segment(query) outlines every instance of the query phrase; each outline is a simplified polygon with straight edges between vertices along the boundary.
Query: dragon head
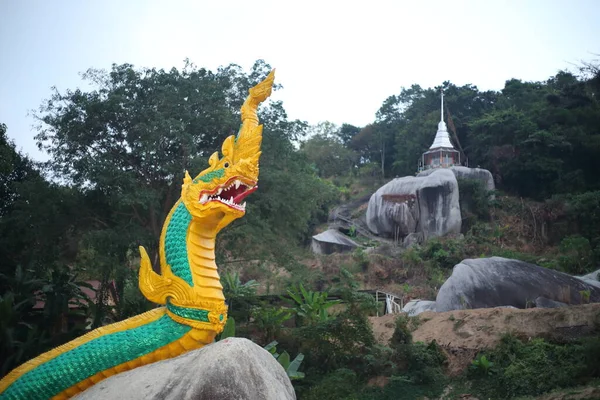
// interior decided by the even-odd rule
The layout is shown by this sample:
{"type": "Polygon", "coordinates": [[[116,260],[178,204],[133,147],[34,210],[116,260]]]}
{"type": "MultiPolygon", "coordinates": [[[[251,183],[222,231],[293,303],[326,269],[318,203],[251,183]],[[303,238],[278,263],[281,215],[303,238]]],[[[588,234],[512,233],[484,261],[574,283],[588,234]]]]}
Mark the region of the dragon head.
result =
{"type": "Polygon", "coordinates": [[[260,103],[270,96],[274,79],[274,69],[262,82],[249,90],[249,94],[241,109],[242,125],[237,136],[230,136],[225,139],[221,149],[222,157],[216,152],[209,158],[209,167],[193,178],[186,171],[181,194],[182,200],[192,217],[216,228],[217,232],[238,218],[242,217],[245,213],[245,198],[257,189],[259,166],[260,149],[262,138],[262,125],[258,125],[258,119],[256,111],[260,103]]]}

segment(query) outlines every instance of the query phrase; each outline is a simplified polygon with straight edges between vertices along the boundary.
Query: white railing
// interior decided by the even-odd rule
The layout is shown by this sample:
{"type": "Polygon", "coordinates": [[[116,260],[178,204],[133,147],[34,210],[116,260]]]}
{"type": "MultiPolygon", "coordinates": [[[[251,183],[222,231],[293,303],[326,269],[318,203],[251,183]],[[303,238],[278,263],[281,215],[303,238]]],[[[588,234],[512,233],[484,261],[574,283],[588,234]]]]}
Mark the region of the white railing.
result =
{"type": "Polygon", "coordinates": [[[443,164],[428,165],[424,165],[426,166],[419,165],[418,170],[418,172],[421,172],[425,170],[441,168],[448,168],[456,166],[460,166],[460,164],[450,163],[441,163],[443,164]]]}
{"type": "MultiPolygon", "coordinates": [[[[385,296],[385,302],[384,315],[389,314],[398,314],[402,312],[403,306],[403,299],[392,294],[380,291],[376,291],[376,303],[379,304],[379,296],[385,296]],[[400,304],[397,303],[397,300],[399,300],[400,304]]],[[[379,310],[377,310],[377,316],[379,316],[379,310]]]]}

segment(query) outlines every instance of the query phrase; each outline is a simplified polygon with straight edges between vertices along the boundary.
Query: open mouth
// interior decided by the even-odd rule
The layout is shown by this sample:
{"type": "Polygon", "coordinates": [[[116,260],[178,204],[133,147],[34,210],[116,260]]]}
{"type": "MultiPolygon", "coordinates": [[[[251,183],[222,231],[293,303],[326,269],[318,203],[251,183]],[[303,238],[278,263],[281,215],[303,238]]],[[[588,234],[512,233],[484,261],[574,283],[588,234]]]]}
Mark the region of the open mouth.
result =
{"type": "Polygon", "coordinates": [[[211,201],[218,201],[236,210],[245,211],[246,203],[242,203],[243,199],[257,189],[257,185],[251,186],[247,185],[239,179],[234,178],[223,185],[212,191],[212,193],[201,193],[199,201],[201,204],[205,204],[211,201]]]}

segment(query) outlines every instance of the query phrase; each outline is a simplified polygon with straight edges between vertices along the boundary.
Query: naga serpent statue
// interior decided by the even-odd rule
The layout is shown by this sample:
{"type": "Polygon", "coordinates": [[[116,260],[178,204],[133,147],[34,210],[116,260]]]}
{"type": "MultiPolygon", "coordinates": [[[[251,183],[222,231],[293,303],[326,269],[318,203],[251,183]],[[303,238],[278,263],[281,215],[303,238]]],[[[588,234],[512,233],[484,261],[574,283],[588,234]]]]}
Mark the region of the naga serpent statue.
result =
{"type": "Polygon", "coordinates": [[[244,198],[257,189],[262,128],[258,123],[257,106],[270,96],[274,79],[274,70],[265,80],[249,90],[249,94],[241,109],[242,125],[237,136],[228,136],[222,145],[222,159],[216,151],[209,159],[209,167],[193,179],[186,170],[180,198],[169,212],[162,229],[159,247],[161,274],[154,273],[147,251],[140,246],[141,262],[138,287],[148,300],[164,306],[116,323],[98,328],[74,340],[45,353],[21,365],[0,380],[0,399],[63,399],[70,398],[102,380],[115,374],[158,361],[178,356],[183,353],[210,344],[223,329],[227,318],[227,310],[215,259],[215,239],[220,230],[245,214],[244,198]]]}

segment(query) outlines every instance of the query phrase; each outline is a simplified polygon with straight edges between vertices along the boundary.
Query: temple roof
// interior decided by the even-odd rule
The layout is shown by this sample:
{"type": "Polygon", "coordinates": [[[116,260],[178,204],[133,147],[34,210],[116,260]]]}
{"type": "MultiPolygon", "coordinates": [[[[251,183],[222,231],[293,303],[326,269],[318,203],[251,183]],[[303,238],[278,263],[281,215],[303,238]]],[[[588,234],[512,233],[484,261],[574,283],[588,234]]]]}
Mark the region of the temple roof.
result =
{"type": "Polygon", "coordinates": [[[432,144],[429,149],[445,148],[454,149],[454,148],[450,140],[446,125],[444,121],[443,114],[443,90],[441,96],[441,118],[438,124],[438,129],[434,140],[432,144]]]}

